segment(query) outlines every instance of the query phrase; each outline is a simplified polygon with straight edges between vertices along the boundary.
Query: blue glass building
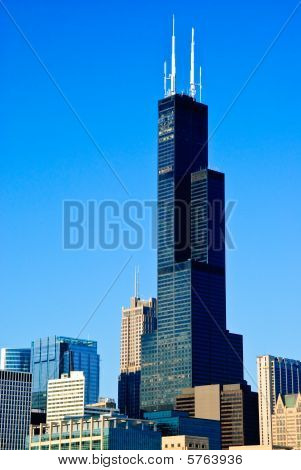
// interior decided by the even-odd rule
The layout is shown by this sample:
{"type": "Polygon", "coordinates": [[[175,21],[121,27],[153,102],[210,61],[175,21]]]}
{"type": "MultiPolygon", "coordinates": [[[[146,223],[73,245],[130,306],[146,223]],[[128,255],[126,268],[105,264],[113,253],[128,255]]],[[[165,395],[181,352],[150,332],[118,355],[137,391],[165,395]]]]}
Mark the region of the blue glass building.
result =
{"type": "Polygon", "coordinates": [[[23,372],[30,372],[30,368],[31,350],[30,348],[1,348],[0,353],[0,369],[5,370],[9,370],[23,372]]]}
{"type": "Polygon", "coordinates": [[[144,418],[152,421],[156,423],[158,428],[161,432],[163,436],[171,436],[184,435],[191,436],[208,437],[209,441],[209,450],[217,450],[221,449],[221,432],[220,421],[216,420],[196,418],[189,417],[188,412],[171,410],[164,410],[166,411],[148,412],[144,413],[144,418]]]}
{"type": "Polygon", "coordinates": [[[142,359],[140,401],[142,411],[173,409],[175,398],[183,388],[216,383],[239,383],[243,381],[243,351],[242,336],[230,333],[226,324],[225,231],[225,201],[224,174],[208,169],[208,107],[188,96],[175,94],[159,100],[158,147],[158,303],[156,331],[142,336],[142,359]]]}
{"type": "Polygon", "coordinates": [[[72,371],[83,371],[85,376],[85,404],[97,403],[99,394],[99,356],[97,352],[97,342],[95,341],[58,336],[54,336],[36,340],[32,342],[31,357],[31,370],[33,375],[32,398],[32,408],[45,410],[47,401],[47,384],[49,379],[53,379],[60,378],[63,373],[69,373],[72,371]]]}

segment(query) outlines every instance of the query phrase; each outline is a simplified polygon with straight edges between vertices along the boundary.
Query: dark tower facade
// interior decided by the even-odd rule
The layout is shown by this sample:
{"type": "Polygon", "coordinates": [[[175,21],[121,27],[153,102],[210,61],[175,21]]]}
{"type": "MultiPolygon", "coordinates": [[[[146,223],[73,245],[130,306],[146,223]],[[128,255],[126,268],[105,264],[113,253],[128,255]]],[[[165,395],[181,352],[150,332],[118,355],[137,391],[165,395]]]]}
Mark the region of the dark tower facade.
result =
{"type": "Polygon", "coordinates": [[[189,96],[174,94],[159,101],[158,144],[158,297],[157,328],[153,333],[142,335],[142,351],[140,405],[142,410],[159,410],[174,408],[176,397],[183,388],[215,383],[226,384],[243,382],[243,353],[242,336],[230,333],[227,329],[226,322],[225,244],[224,195],[224,174],[208,169],[208,107],[189,96]]]}

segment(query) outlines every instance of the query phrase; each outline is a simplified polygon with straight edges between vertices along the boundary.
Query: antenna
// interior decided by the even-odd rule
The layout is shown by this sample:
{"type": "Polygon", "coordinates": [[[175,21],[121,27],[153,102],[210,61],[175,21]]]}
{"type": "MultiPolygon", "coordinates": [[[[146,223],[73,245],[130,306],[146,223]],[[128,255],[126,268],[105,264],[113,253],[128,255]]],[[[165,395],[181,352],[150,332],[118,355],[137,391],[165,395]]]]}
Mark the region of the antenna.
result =
{"type": "Polygon", "coordinates": [[[134,297],[137,298],[137,268],[135,265],[134,276],[134,297]]]}
{"type": "Polygon", "coordinates": [[[194,100],[196,95],[195,75],[195,53],[194,48],[195,50],[194,33],[194,28],[192,28],[191,47],[191,55],[190,74],[190,95],[194,100]]]}
{"type": "Polygon", "coordinates": [[[168,96],[167,95],[167,64],[165,60],[164,62],[164,97],[168,96]]]}
{"type": "Polygon", "coordinates": [[[176,92],[176,66],[175,47],[175,18],[173,14],[172,25],[172,47],[171,66],[171,73],[170,77],[171,83],[171,88],[170,92],[173,96],[176,92]]]}
{"type": "Polygon", "coordinates": [[[139,298],[139,294],[140,282],[140,278],[139,265],[137,268],[137,283],[136,290],[137,298],[139,298]]]}
{"type": "Polygon", "coordinates": [[[200,65],[200,80],[199,84],[200,96],[200,102],[202,102],[202,68],[200,65]]]}

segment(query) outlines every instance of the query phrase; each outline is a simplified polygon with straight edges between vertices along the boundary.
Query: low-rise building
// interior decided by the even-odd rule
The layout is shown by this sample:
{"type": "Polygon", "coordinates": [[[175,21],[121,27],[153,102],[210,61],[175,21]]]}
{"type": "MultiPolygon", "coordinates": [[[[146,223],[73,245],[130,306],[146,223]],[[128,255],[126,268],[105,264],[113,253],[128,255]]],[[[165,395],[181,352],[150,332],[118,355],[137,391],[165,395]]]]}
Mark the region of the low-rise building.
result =
{"type": "Polygon", "coordinates": [[[208,438],[209,442],[209,450],[217,450],[221,448],[220,422],[217,420],[193,418],[189,416],[187,412],[183,411],[169,410],[162,411],[144,412],[144,418],[156,422],[158,429],[162,432],[162,436],[183,436],[181,435],[194,436],[204,438],[208,438]]]}
{"type": "Polygon", "coordinates": [[[29,444],[29,450],[161,450],[161,433],[158,431],[155,423],[142,420],[129,419],[121,416],[114,416],[100,415],[84,418],[72,418],[40,425],[30,427],[29,444]]]}
{"type": "Polygon", "coordinates": [[[206,437],[180,435],[178,436],[168,436],[162,437],[162,450],[209,450],[209,439],[206,437]]]}

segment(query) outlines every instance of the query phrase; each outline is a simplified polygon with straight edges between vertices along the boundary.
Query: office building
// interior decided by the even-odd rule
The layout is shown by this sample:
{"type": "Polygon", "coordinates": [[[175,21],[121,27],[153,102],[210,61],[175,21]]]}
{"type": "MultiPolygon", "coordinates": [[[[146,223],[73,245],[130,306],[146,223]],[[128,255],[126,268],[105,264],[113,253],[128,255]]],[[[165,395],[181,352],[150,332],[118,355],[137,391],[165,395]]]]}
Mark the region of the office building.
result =
{"type": "Polygon", "coordinates": [[[158,428],[162,432],[162,436],[192,436],[204,438],[207,438],[209,442],[209,450],[216,450],[221,449],[221,443],[220,422],[216,420],[194,418],[190,417],[187,412],[171,410],[162,411],[146,412],[144,414],[144,418],[156,423],[158,428]]]}
{"type": "Polygon", "coordinates": [[[84,411],[85,405],[84,401],[85,395],[85,379],[83,371],[73,371],[68,374],[62,374],[60,379],[48,380],[47,399],[47,422],[54,421],[59,421],[65,417],[74,416],[78,417],[84,415],[84,411]]]}
{"type": "Polygon", "coordinates": [[[209,442],[208,438],[204,438],[196,436],[187,436],[183,435],[181,436],[166,436],[162,437],[162,450],[209,450],[209,442]]]}
{"type": "Polygon", "coordinates": [[[154,423],[141,420],[134,420],[123,417],[100,415],[94,417],[69,419],[57,422],[52,422],[45,425],[35,426],[31,426],[29,441],[29,450],[161,450],[161,434],[156,428],[154,423]]]}
{"type": "Polygon", "coordinates": [[[265,446],[272,445],[272,415],[274,411],[279,394],[283,395],[292,394],[297,394],[301,392],[301,362],[297,360],[293,360],[269,355],[265,355],[257,357],[258,390],[259,398],[259,412],[260,434],[260,443],[265,446]]]}
{"type": "MultiPolygon", "coordinates": [[[[140,418],[140,382],[141,360],[141,335],[151,333],[156,328],[156,299],[143,300],[139,298],[138,289],[138,284],[136,281],[135,294],[130,300],[130,308],[122,307],[121,337],[120,358],[120,373],[118,383],[118,405],[120,412],[125,414],[131,418],[140,418]]],[[[138,278],[136,273],[135,279],[138,278]]]]}
{"type": "Polygon", "coordinates": [[[31,373],[2,370],[0,370],[0,450],[25,450],[26,438],[29,432],[31,416],[31,394],[32,378],[31,373]]]}
{"type": "Polygon", "coordinates": [[[47,388],[48,380],[56,379],[60,378],[62,374],[68,374],[72,371],[83,371],[85,378],[85,404],[97,402],[99,394],[99,356],[97,352],[97,343],[96,341],[58,336],[53,336],[36,340],[32,342],[31,364],[31,369],[33,376],[33,391],[32,404],[35,409],[45,410],[47,401],[47,388]]]}
{"type": "Polygon", "coordinates": [[[31,352],[30,348],[0,348],[0,370],[9,370],[23,372],[30,372],[30,364],[31,352]]]}
{"type": "Polygon", "coordinates": [[[175,90],[166,93],[166,97],[159,101],[158,110],[158,230],[157,273],[158,289],[157,328],[155,332],[142,336],[141,401],[141,409],[145,411],[173,409],[176,397],[183,388],[209,384],[222,384],[241,383],[243,379],[243,351],[242,336],[230,333],[227,327],[226,318],[225,245],[225,189],[224,174],[208,169],[208,109],[206,105],[197,101],[193,93],[189,96],[177,94],[175,90]]]}
{"type": "Polygon", "coordinates": [[[288,447],[297,450],[301,450],[301,394],[278,395],[278,397],[274,411],[272,415],[272,442],[273,446],[282,447],[288,447]]]}
{"type": "Polygon", "coordinates": [[[231,446],[238,445],[255,445],[259,444],[258,396],[257,392],[252,392],[250,386],[245,382],[241,384],[235,384],[219,385],[217,384],[184,389],[180,395],[176,398],[176,409],[186,411],[190,416],[205,419],[211,419],[220,421],[221,431],[221,445],[222,449],[227,449],[231,446]]]}

